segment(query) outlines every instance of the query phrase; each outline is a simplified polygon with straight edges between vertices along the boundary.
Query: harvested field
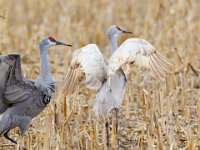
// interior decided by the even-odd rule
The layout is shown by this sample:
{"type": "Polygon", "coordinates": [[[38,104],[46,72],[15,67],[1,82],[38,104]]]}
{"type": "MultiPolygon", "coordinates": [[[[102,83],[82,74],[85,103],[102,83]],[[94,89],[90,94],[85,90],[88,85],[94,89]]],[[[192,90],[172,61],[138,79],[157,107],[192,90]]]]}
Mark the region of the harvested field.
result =
{"type": "MultiPolygon", "coordinates": [[[[109,1],[107,0],[86,0],[82,1],[70,0],[34,0],[30,1],[20,0],[0,0],[0,54],[17,53],[21,54],[23,72],[26,78],[31,79],[35,79],[39,71],[39,62],[38,43],[45,35],[51,35],[62,41],[73,45],[73,48],[57,47],[49,50],[49,60],[53,74],[58,82],[57,90],[49,106],[37,117],[32,122],[30,127],[23,140],[25,146],[31,150],[54,150],[77,149],[108,149],[106,141],[105,128],[104,124],[96,120],[93,111],[93,105],[95,97],[95,92],[82,87],[73,95],[65,97],[59,92],[59,85],[61,85],[67,69],[73,51],[89,43],[97,43],[107,62],[111,54],[109,43],[107,38],[106,31],[110,25],[115,24],[134,33],[131,35],[125,35],[119,38],[118,42],[121,43],[126,39],[132,37],[144,38],[149,41],[176,66],[174,74],[162,81],[156,80],[150,77],[148,73],[135,68],[129,76],[119,120],[119,132],[117,136],[113,130],[112,121],[112,111],[109,116],[110,124],[110,140],[111,144],[110,149],[130,149],[139,150],[168,149],[172,150],[183,149],[200,150],[200,94],[199,90],[200,86],[200,30],[200,0],[190,0],[186,1],[180,0],[122,0],[109,1]]],[[[0,136],[0,150],[13,150],[18,148],[0,136]]],[[[19,140],[19,130],[15,129],[11,131],[11,136],[19,140]]]]}

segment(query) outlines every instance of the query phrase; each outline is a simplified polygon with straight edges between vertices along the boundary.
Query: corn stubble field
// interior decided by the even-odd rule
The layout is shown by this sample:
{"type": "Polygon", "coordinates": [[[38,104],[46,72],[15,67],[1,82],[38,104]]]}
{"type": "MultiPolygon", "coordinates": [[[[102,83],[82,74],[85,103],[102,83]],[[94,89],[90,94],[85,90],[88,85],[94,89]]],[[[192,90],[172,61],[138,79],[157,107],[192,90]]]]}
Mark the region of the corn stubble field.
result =
{"type": "MultiPolygon", "coordinates": [[[[21,53],[22,64],[24,75],[29,79],[34,79],[37,75],[39,71],[39,62],[38,43],[45,35],[51,35],[62,41],[73,45],[72,48],[59,47],[49,50],[49,59],[53,73],[58,82],[57,91],[47,109],[32,121],[31,125],[23,140],[26,147],[31,150],[88,149],[107,149],[105,126],[102,122],[98,122],[93,112],[93,105],[95,97],[95,92],[82,87],[73,95],[65,97],[59,90],[59,85],[61,85],[66,73],[71,56],[74,50],[90,43],[97,43],[107,62],[110,55],[110,49],[106,33],[107,28],[112,24],[116,24],[121,27],[133,32],[133,36],[125,35],[119,38],[119,44],[129,37],[137,37],[146,39],[152,43],[155,47],[175,64],[175,73],[161,82],[150,77],[147,73],[136,68],[133,68],[133,72],[128,75],[128,81],[122,107],[119,118],[119,131],[117,135],[114,131],[111,117],[112,113],[109,115],[110,129],[110,136],[111,149],[171,149],[200,149],[200,95],[199,91],[200,85],[200,20],[199,16],[200,12],[200,1],[196,0],[190,0],[186,1],[178,0],[123,0],[110,1],[104,0],[99,1],[87,0],[82,1],[68,0],[35,0],[31,1],[21,0],[0,0],[0,54],[15,53],[21,53]]],[[[4,150],[17,149],[15,146],[1,137],[0,140],[0,149],[4,150]]],[[[19,130],[17,129],[11,131],[11,136],[19,140],[19,130]]]]}

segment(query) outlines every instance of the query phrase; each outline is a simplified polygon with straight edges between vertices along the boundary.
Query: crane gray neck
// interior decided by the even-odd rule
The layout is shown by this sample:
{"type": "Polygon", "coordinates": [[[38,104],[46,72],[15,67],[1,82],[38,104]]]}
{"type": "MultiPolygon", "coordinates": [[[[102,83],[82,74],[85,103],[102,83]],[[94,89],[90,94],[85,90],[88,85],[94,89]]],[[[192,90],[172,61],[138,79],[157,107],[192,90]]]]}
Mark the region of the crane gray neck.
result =
{"type": "Polygon", "coordinates": [[[112,52],[112,55],[118,48],[117,37],[119,36],[116,35],[110,35],[108,36],[111,48],[112,52]]]}
{"type": "Polygon", "coordinates": [[[38,77],[39,79],[40,80],[48,84],[51,84],[55,82],[55,80],[52,75],[51,72],[48,60],[48,47],[42,44],[41,43],[39,49],[40,47],[40,72],[38,77]]]}

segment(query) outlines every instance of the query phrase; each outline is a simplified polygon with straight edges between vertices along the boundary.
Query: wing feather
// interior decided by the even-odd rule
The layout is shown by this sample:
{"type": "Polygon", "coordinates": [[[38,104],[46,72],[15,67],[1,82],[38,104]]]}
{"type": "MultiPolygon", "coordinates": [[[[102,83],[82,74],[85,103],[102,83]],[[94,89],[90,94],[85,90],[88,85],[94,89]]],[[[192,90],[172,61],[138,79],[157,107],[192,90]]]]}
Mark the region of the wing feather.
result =
{"type": "Polygon", "coordinates": [[[159,78],[162,79],[162,77],[166,77],[167,73],[168,72],[165,73],[162,67],[159,66],[159,63],[154,60],[153,55],[152,57],[151,55],[150,60],[156,69],[159,75],[159,78]]]}
{"type": "MultiPolygon", "coordinates": [[[[15,104],[19,102],[29,103],[33,103],[39,99],[43,100],[44,96],[48,94],[48,96],[51,96],[46,88],[45,88],[41,86],[40,87],[36,86],[37,81],[35,81],[25,80],[22,74],[20,58],[20,54],[10,54],[8,55],[1,55],[0,58],[0,71],[2,71],[0,76],[0,114],[4,112],[9,107],[13,104],[15,104]]],[[[25,105],[21,105],[22,107],[25,105]]]]}
{"type": "Polygon", "coordinates": [[[163,66],[160,66],[159,62],[156,62],[155,57],[154,59],[153,54],[150,58],[152,62],[158,71],[160,73],[161,77],[165,77],[167,73],[168,72],[164,72],[166,71],[161,67],[163,66]]]}
{"type": "Polygon", "coordinates": [[[117,70],[123,66],[125,64],[134,62],[133,64],[141,68],[149,70],[151,75],[155,78],[160,78],[160,79],[166,76],[174,70],[174,65],[169,62],[169,60],[156,50],[156,48],[147,41],[143,39],[133,38],[126,40],[114,53],[109,60],[108,73],[109,76],[113,76],[117,70]]]}
{"type": "Polygon", "coordinates": [[[20,55],[18,54],[11,54],[7,55],[0,55],[0,114],[4,112],[9,106],[9,105],[5,103],[5,100],[4,95],[7,88],[10,84],[13,84],[22,80],[23,76],[22,76],[20,60],[20,55]]]}
{"type": "Polygon", "coordinates": [[[23,101],[28,99],[33,91],[33,90],[28,89],[30,88],[26,88],[26,85],[22,85],[17,83],[18,84],[11,85],[6,87],[6,90],[4,94],[4,99],[5,97],[4,101],[8,104],[11,104],[23,101]]]}
{"type": "MultiPolygon", "coordinates": [[[[4,90],[2,94],[0,99],[3,100],[3,103],[8,104],[12,104],[27,100],[30,96],[30,95],[34,93],[35,88],[30,85],[32,84],[28,84],[33,82],[29,81],[31,82],[24,80],[22,73],[21,66],[20,55],[18,54],[8,54],[10,55],[5,55],[0,57],[4,57],[4,62],[9,65],[9,69],[6,73],[5,84],[4,90]]],[[[4,72],[5,74],[5,69],[4,72]]],[[[0,84],[2,85],[1,82],[0,84]]]]}
{"type": "Polygon", "coordinates": [[[156,61],[157,62],[161,65],[159,66],[163,66],[161,67],[166,71],[164,72],[168,72],[169,70],[169,73],[172,69],[173,71],[173,67],[171,67],[164,61],[162,61],[162,59],[158,57],[157,53],[154,53],[153,56],[156,61]]]}
{"type": "Polygon", "coordinates": [[[68,71],[64,80],[63,89],[64,94],[68,95],[74,93],[77,88],[80,84],[84,84],[86,87],[91,89],[98,90],[101,86],[106,77],[106,66],[104,62],[103,56],[100,51],[96,44],[90,44],[74,52],[73,57],[70,63],[70,65],[68,71]]]}

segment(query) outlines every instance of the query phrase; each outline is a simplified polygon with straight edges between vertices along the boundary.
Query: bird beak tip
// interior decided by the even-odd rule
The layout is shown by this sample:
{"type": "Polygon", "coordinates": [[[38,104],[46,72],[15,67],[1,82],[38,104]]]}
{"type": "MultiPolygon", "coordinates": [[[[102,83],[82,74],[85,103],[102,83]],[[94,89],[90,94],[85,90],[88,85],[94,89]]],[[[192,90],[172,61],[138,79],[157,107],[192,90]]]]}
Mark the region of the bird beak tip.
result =
{"type": "Polygon", "coordinates": [[[72,47],[72,45],[68,44],[61,44],[65,46],[72,47]]]}
{"type": "Polygon", "coordinates": [[[121,31],[125,34],[132,34],[132,32],[124,30],[121,31]]]}
{"type": "Polygon", "coordinates": [[[56,41],[56,45],[62,45],[72,47],[72,45],[70,44],[66,44],[62,42],[58,41],[56,41]]]}
{"type": "Polygon", "coordinates": [[[127,34],[132,34],[132,32],[127,31],[123,32],[127,34]]]}

